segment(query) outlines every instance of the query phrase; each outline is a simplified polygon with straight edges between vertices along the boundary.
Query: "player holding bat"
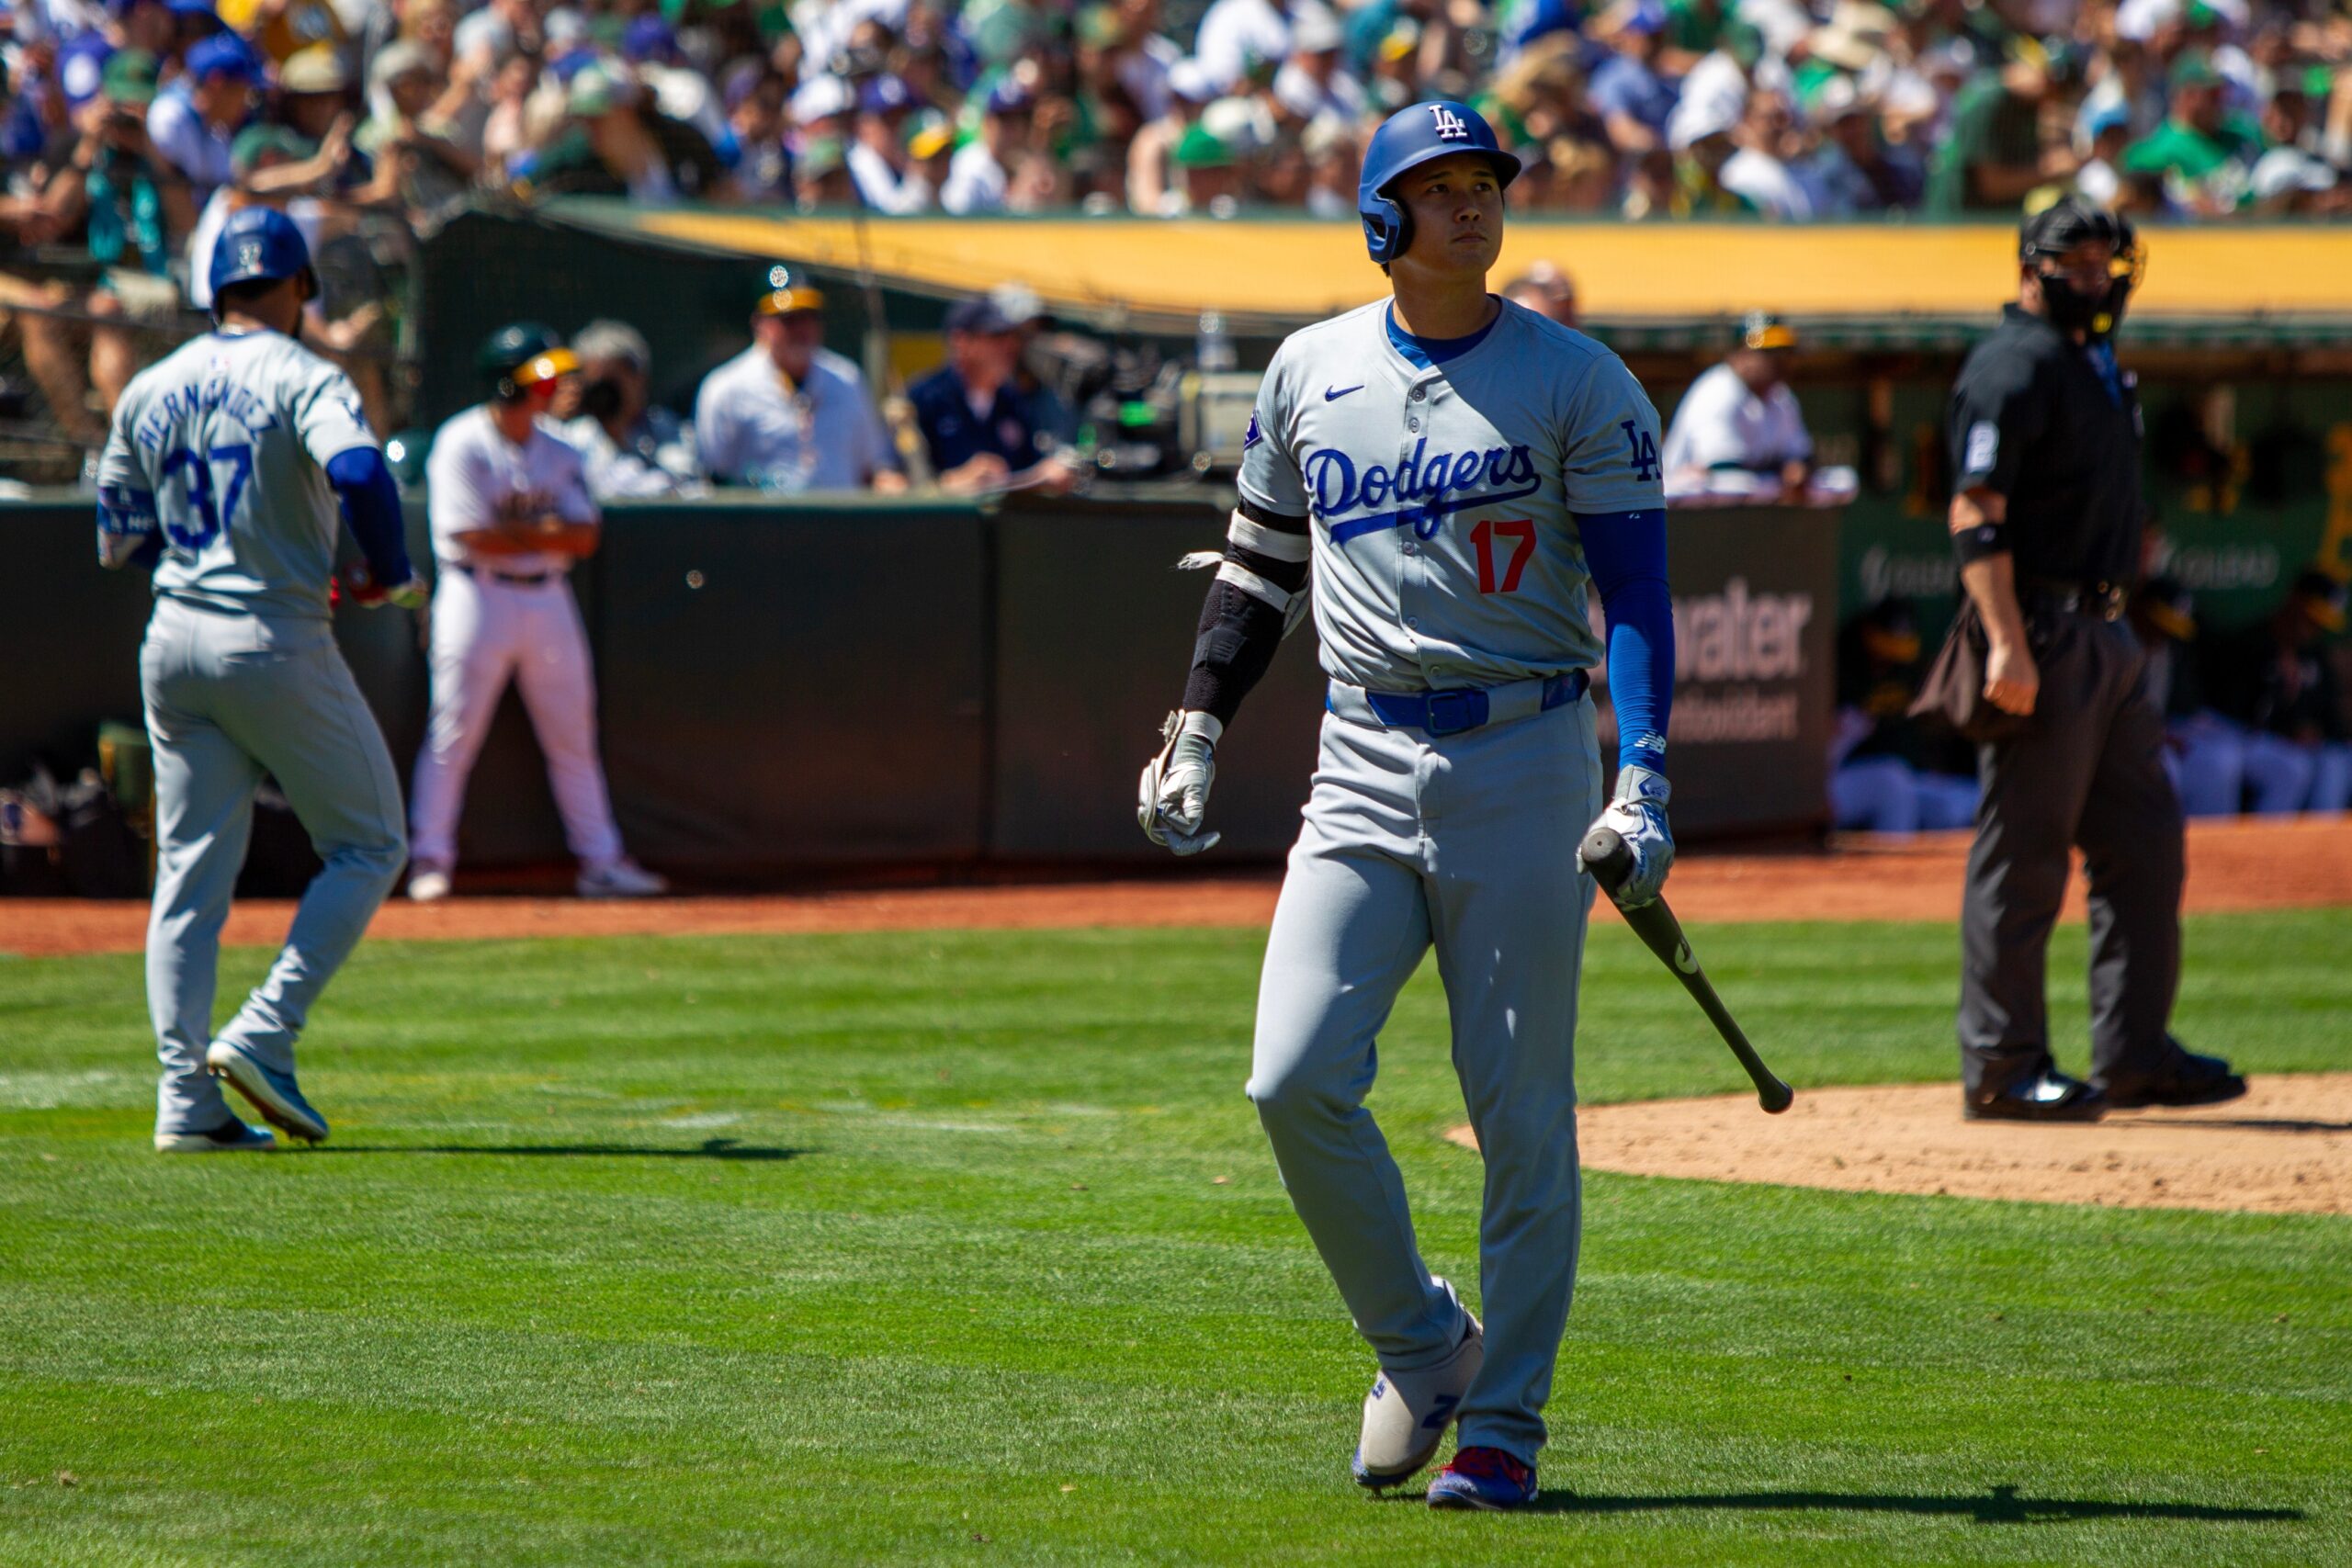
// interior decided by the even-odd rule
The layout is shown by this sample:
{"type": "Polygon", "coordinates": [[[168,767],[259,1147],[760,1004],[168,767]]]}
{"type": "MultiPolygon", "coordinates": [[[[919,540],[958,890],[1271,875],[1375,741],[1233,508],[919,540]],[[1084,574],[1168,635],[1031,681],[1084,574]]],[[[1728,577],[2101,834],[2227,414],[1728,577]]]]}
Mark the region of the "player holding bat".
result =
{"type": "Polygon", "coordinates": [[[1204,819],[1217,741],[1309,592],[1329,689],[1318,766],[1265,953],[1250,1089],[1295,1207],[1378,1363],[1351,1469],[1367,1488],[1400,1484],[1424,1467],[1458,1420],[1459,1451],[1427,1492],[1433,1506],[1506,1509],[1529,1504],[1581,1235],[1571,1043],[1592,884],[1576,854],[1595,818],[1623,837],[1634,861],[1619,898],[1637,907],[1656,898],[1672,858],[1662,760],[1674,656],[1656,412],[1627,367],[1602,344],[1487,292],[1517,162],[1468,107],[1441,101],[1401,109],[1372,138],[1358,197],[1371,257],[1389,274],[1394,297],[1295,333],[1273,356],[1250,430],[1227,546],[1205,604],[1183,703],[1143,781],[1139,813],[1148,834],[1182,854],[1215,841],[1204,819]],[[1485,1325],[1420,1258],[1400,1175],[1364,1102],[1393,998],[1433,945],[1451,1009],[1453,1060],[1487,1164],[1479,1257],[1485,1325]],[[1588,609],[1595,588],[1606,601],[1620,765],[1615,801],[1605,810],[1588,671],[1602,653],[1588,609]]]}

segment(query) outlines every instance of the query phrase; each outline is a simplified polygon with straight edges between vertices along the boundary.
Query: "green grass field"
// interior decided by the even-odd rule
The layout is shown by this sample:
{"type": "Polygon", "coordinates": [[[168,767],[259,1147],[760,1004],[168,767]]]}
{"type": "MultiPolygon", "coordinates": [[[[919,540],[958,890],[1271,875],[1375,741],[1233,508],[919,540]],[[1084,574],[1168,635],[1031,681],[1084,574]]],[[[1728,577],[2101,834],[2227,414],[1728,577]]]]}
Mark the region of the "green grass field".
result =
{"type": "MultiPolygon", "coordinates": [[[[1370,1365],[1293,1215],[1242,1092],[1261,932],[1215,930],[368,945],[314,1020],[303,1077],[337,1134],[312,1154],[171,1160],[151,1155],[152,1071],[137,957],[0,962],[0,1562],[228,1564],[1030,1562],[2343,1563],[2352,1550],[2352,1219],[2081,1209],[1589,1176],[1585,1263],[1558,1376],[1539,1514],[1465,1517],[1359,1495],[1345,1472],[1370,1365]]],[[[1949,1078],[1956,941],[1940,926],[1747,927],[1694,931],[1710,971],[1781,1072],[1797,1085],[1949,1078]]],[[[2346,1066],[2346,913],[2336,911],[2192,921],[2180,1032],[2257,1072],[2346,1066]]],[[[1578,1076],[1590,1101],[1741,1089],[1746,1082],[1676,987],[1621,927],[1595,931],[1578,1076]]],[[[1399,1005],[1374,1101],[1408,1176],[1432,1268],[1474,1281],[1478,1159],[1439,1136],[1459,1115],[1431,970],[1399,1005]]],[[[2052,955],[2070,1062],[2082,1063],[2080,928],[2052,955]]],[[[235,953],[223,998],[258,977],[266,953],[235,953]]]]}

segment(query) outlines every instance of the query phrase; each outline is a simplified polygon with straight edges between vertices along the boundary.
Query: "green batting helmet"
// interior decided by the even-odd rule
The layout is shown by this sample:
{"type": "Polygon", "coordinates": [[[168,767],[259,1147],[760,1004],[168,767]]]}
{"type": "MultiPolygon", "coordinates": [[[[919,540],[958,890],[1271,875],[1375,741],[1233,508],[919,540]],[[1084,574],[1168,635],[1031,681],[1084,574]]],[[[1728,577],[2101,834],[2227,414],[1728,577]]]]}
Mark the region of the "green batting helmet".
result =
{"type": "Polygon", "coordinates": [[[477,368],[491,384],[493,398],[501,401],[514,401],[534,387],[548,383],[577,368],[579,364],[558,333],[540,322],[513,322],[489,336],[477,355],[477,368]]]}

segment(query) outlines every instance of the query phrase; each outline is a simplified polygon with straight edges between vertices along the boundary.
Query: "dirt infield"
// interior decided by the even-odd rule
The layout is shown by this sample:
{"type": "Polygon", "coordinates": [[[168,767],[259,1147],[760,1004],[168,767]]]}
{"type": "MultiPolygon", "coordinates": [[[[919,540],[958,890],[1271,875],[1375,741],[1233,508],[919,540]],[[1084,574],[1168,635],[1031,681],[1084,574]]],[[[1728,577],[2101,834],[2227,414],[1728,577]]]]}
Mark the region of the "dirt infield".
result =
{"type": "MultiPolygon", "coordinates": [[[[1748,1097],[1589,1108],[1579,1118],[1585,1163],[1604,1170],[1847,1189],[2128,1205],[2352,1213],[2352,1074],[2257,1079],[2245,1100],[2207,1111],[2120,1115],[2093,1127],[2029,1128],[1962,1122],[1955,1085],[1804,1091],[1787,1117],[1764,1117],[1748,1097]]],[[[1279,879],[1267,874],[1090,883],[673,898],[644,903],[594,903],[555,897],[462,897],[427,907],[392,899],[368,933],[374,941],[445,941],[607,935],[1265,924],[1272,912],[1279,879]]],[[[1677,866],[1668,890],[1679,916],[1689,921],[1953,919],[1959,908],[1966,835],[1935,835],[1901,842],[1846,841],[1828,853],[1739,854],[1693,850],[1677,866]]],[[[2202,912],[2352,904],[2352,820],[2284,820],[2192,825],[2188,839],[2188,908],[2202,912]]],[[[0,952],[33,956],[141,950],[147,913],[143,904],[0,899],[0,952]]],[[[223,939],[232,945],[275,945],[284,938],[291,904],[254,900],[233,909],[223,939]]],[[[2069,897],[2068,919],[2083,916],[2079,876],[2069,897]]]]}
{"type": "MultiPolygon", "coordinates": [[[[429,907],[390,901],[370,928],[372,941],[434,941],[639,934],[805,932],[921,929],[1265,924],[1272,915],[1279,879],[1263,874],[1090,883],[673,898],[647,903],[589,903],[569,898],[461,897],[429,907]]],[[[1690,849],[1675,868],[1668,893],[1679,915],[1687,921],[1956,919],[1967,836],[1938,833],[1899,842],[1849,840],[1830,852],[1745,854],[1690,849]]],[[[2198,823],[2189,828],[2188,907],[2193,912],[2352,904],[2352,819],[2198,823]]],[[[137,903],[0,899],[0,952],[33,956],[139,950],[143,942],[147,908],[137,903]]],[[[235,907],[223,937],[230,945],[274,945],[282,941],[292,911],[287,901],[256,900],[235,907]]],[[[2070,892],[2068,919],[2083,917],[2080,878],[2070,892]]]]}
{"type": "MultiPolygon", "coordinates": [[[[1586,1168],[1634,1174],[1781,1184],[1847,1190],[1928,1194],[2106,1205],[2352,1214],[2352,1073],[2252,1077],[2246,1097],[2226,1105],[2194,1110],[2118,1112],[2091,1126],[1964,1122],[1957,1083],[1802,1091],[1787,1114],[1767,1117],[1751,1095],[1582,1108],[1578,1114],[1579,1151],[1586,1168]]],[[[1475,1148],[1466,1127],[1447,1135],[1475,1148]]]]}

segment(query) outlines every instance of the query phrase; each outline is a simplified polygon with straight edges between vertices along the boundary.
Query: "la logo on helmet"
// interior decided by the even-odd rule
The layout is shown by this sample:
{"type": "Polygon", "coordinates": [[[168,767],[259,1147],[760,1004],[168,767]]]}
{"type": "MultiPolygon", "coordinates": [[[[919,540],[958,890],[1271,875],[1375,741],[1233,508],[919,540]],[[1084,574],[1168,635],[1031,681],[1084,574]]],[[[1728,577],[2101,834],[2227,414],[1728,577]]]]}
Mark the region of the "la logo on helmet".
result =
{"type": "Polygon", "coordinates": [[[1435,133],[1441,141],[1467,140],[1470,135],[1468,123],[1445,104],[1431,105],[1435,133]]]}

